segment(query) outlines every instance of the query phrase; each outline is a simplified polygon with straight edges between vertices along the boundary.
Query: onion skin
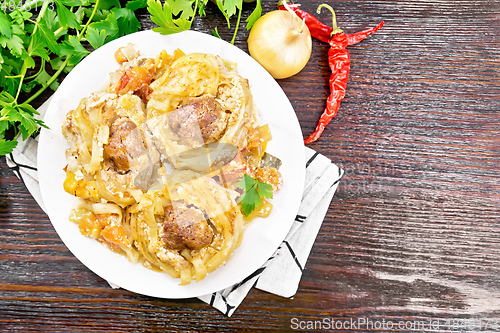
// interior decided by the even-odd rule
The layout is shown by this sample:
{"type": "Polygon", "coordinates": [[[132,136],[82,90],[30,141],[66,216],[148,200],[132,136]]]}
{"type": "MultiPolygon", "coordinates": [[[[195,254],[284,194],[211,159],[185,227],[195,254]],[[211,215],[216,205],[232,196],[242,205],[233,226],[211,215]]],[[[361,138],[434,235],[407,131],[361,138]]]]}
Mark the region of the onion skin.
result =
{"type": "Polygon", "coordinates": [[[276,79],[280,79],[287,78],[296,74],[302,70],[308,62],[311,55],[312,45],[312,40],[308,27],[297,18],[287,11],[276,10],[268,13],[258,19],[252,28],[247,41],[250,55],[258,62],[276,79]]]}

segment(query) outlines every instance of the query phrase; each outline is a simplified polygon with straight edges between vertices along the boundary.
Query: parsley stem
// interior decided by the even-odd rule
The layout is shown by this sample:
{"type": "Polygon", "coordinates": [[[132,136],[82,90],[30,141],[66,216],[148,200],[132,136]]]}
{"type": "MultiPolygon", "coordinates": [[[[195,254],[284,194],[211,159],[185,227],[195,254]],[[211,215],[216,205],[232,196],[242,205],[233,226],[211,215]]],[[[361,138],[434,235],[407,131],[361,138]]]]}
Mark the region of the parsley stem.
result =
{"type": "Polygon", "coordinates": [[[90,17],[87,22],[83,28],[80,32],[80,36],[78,38],[79,42],[80,41],[85,32],[93,18],[97,10],[99,4],[99,0],[96,0],[93,11],[90,17]]]}
{"type": "MultiPolygon", "coordinates": [[[[18,99],[22,88],[23,82],[27,71],[27,67],[26,62],[23,62],[23,65],[21,71],[21,75],[19,84],[15,99],[16,103],[18,99]]],[[[36,21],[37,24],[35,24],[33,31],[31,35],[32,36],[36,33],[38,25],[38,24],[44,15],[49,5],[49,1],[45,1],[40,11],[36,21]]],[[[33,44],[33,39],[31,36],[30,41],[30,43],[28,47],[28,53],[31,55],[33,44]]]]}
{"type": "Polygon", "coordinates": [[[55,31],[54,30],[54,35],[56,36],[63,31],[64,31],[64,27],[61,26],[60,28],[55,31]]]}
{"type": "Polygon", "coordinates": [[[41,63],[39,71],[35,74],[31,76],[27,77],[25,77],[25,80],[28,80],[33,79],[40,74],[40,71],[41,73],[44,68],[45,70],[45,60],[43,59],[41,59],[41,63]]]}
{"type": "Polygon", "coordinates": [[[6,79],[13,79],[22,77],[22,76],[20,73],[19,75],[11,76],[5,76],[6,79]]]}
{"type": "Polygon", "coordinates": [[[198,1],[195,1],[195,7],[193,13],[193,17],[191,18],[191,22],[189,26],[191,27],[193,22],[194,22],[194,17],[195,19],[198,3],[198,1]]]}
{"type": "Polygon", "coordinates": [[[20,77],[20,80],[17,92],[15,97],[15,101],[17,101],[19,97],[22,87],[23,82],[27,71],[27,67],[25,63],[24,62],[21,70],[21,74],[17,75],[20,77]]]}
{"type": "Polygon", "coordinates": [[[49,80],[45,83],[42,86],[39,90],[28,98],[24,103],[29,103],[39,96],[42,92],[46,90],[46,88],[50,86],[57,78],[67,65],[71,57],[71,55],[69,55],[65,60],[60,67],[57,72],[55,72],[49,80]]]}
{"type": "Polygon", "coordinates": [[[239,9],[239,11],[236,25],[234,33],[232,39],[230,43],[233,45],[234,45],[235,38],[237,33],[241,18],[242,9],[243,8],[239,9]]]}

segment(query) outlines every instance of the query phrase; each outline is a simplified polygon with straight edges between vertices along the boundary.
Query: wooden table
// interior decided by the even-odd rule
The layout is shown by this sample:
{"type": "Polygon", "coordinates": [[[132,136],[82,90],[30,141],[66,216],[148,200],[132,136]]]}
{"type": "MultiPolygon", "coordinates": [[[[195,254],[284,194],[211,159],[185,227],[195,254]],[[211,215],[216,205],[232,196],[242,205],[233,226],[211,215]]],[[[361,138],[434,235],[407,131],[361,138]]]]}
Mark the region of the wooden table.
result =
{"type": "MultiPolygon", "coordinates": [[[[489,0],[467,1],[362,1],[332,1],[328,3],[336,9],[339,25],[347,32],[359,31],[386,20],[383,29],[350,49],[352,64],[346,97],[337,116],[330,124],[319,141],[310,145],[345,170],[345,175],[332,202],[305,269],[302,281],[294,299],[286,299],[257,290],[252,291],[230,319],[197,299],[169,300],[143,296],[123,290],[115,290],[79,262],[62,243],[48,219],[23,185],[6,165],[4,157],[0,158],[0,330],[5,332],[20,331],[134,331],[205,330],[224,331],[307,328],[316,323],[316,328],[341,327],[338,331],[390,331],[389,321],[395,331],[464,331],[467,324],[474,331],[500,331],[500,2],[489,0]]],[[[305,137],[313,131],[328,94],[327,45],[315,40],[311,59],[305,69],[294,77],[278,81],[294,107],[305,137]]],[[[229,40],[232,34],[224,28],[224,21],[214,4],[209,4],[207,17],[196,20],[194,29],[208,33],[217,25],[223,38],[229,40]]],[[[240,30],[234,44],[247,52],[248,31],[240,30]]],[[[313,13],[320,2],[302,1],[302,9],[313,13]]],[[[153,26],[146,12],[140,12],[143,29],[153,26]]],[[[275,2],[263,1],[264,12],[275,9],[275,2]]],[[[318,18],[329,24],[330,16],[325,10],[318,18]]],[[[253,4],[244,6],[244,18],[252,11],[253,4]]]]}

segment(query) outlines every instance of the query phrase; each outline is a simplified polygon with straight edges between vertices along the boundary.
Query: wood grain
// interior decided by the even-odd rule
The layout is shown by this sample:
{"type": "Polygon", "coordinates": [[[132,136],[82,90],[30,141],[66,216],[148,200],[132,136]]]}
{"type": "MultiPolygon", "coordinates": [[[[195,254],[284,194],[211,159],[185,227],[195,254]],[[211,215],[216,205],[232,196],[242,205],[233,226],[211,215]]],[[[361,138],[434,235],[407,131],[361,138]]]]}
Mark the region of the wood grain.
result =
{"type": "MultiPolygon", "coordinates": [[[[294,299],[286,299],[257,290],[252,291],[230,319],[196,299],[170,300],[153,298],[113,289],[75,259],[58,237],[48,219],[22,184],[0,158],[0,330],[5,332],[52,331],[112,332],[290,330],[293,317],[306,321],[368,319],[388,322],[440,320],[440,331],[447,331],[445,324],[449,318],[500,318],[500,47],[500,2],[491,0],[465,1],[336,1],[328,2],[336,9],[339,26],[347,32],[353,32],[373,26],[384,19],[385,27],[361,43],[349,48],[352,64],[346,97],[337,116],[329,125],[320,140],[309,146],[330,158],[346,172],[331,205],[306,266],[299,290],[294,299]]],[[[305,136],[312,132],[323,109],[328,92],[329,71],[326,57],[328,45],[314,40],[312,57],[304,70],[294,77],[278,81],[293,105],[305,136]]],[[[195,30],[210,33],[216,25],[225,40],[232,38],[215,6],[209,4],[207,17],[195,20],[195,30]]],[[[247,52],[248,31],[240,30],[234,44],[247,52]]],[[[319,3],[303,0],[301,8],[313,13],[319,3]]],[[[140,19],[144,29],[153,26],[146,12],[141,12],[140,19]]],[[[482,321],[482,331],[498,331],[491,322],[482,321]]],[[[276,3],[264,2],[264,12],[273,10],[276,3]]],[[[328,13],[323,11],[318,17],[325,22],[331,22],[328,13]]],[[[374,331],[376,327],[365,327],[344,331],[374,331]]],[[[244,6],[244,17],[252,11],[252,3],[244,6]]],[[[431,331],[423,326],[418,331],[431,331]]]]}

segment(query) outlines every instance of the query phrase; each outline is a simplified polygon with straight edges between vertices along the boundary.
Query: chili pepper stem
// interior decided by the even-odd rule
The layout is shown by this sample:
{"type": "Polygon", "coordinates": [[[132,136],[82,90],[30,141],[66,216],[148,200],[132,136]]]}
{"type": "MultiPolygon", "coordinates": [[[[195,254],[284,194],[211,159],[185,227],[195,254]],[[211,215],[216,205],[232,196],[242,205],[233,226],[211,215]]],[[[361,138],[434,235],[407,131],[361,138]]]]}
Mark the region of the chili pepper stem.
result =
{"type": "Polygon", "coordinates": [[[338,28],[337,24],[335,11],[333,9],[330,5],[326,4],[320,4],[317,9],[317,13],[320,14],[322,8],[326,8],[331,12],[332,16],[332,27],[333,29],[331,33],[332,37],[335,34],[344,32],[343,31],[343,30],[338,28]]]}

